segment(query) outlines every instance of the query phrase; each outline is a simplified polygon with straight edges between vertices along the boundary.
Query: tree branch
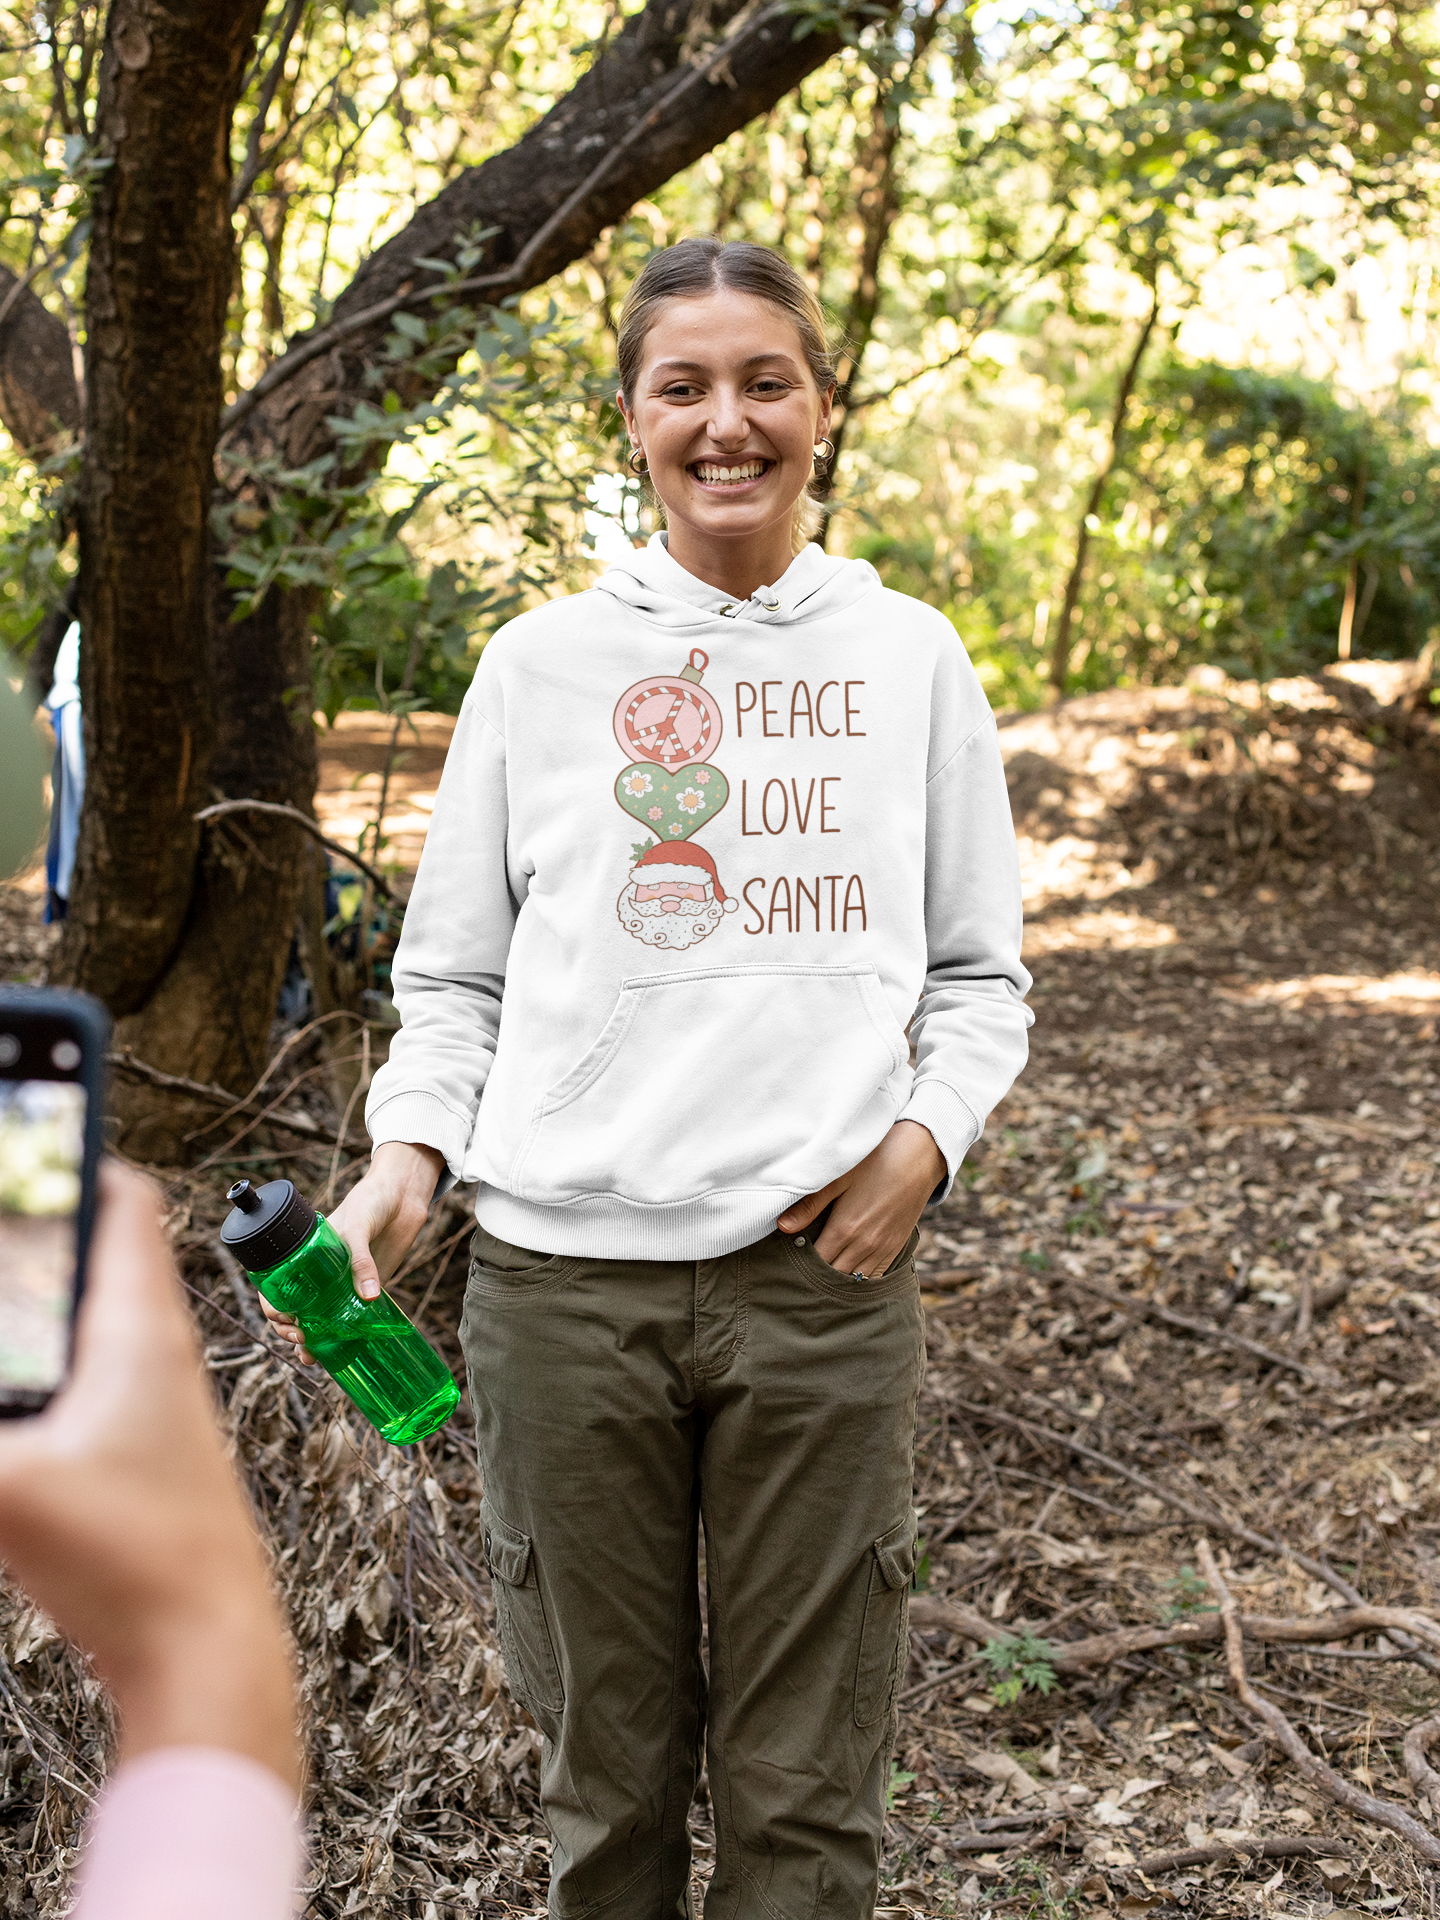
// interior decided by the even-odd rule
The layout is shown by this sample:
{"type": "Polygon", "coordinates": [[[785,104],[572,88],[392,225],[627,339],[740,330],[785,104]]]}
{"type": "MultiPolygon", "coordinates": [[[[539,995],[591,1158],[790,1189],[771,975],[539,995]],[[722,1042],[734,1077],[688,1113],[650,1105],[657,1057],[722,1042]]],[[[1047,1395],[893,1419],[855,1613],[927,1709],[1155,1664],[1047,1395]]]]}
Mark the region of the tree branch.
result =
{"type": "Polygon", "coordinates": [[[310,837],[360,870],[385,899],[393,900],[396,896],[392,887],[374,866],[339,842],[325,835],[316,822],[297,809],[287,804],[250,799],[225,800],[197,812],[191,817],[199,823],[246,811],[287,819],[303,829],[310,837]]]}
{"type": "Polygon", "coordinates": [[[1426,1863],[1440,1865],[1440,1839],[1398,1806],[1359,1789],[1315,1755],[1283,1712],[1251,1686],[1244,1665],[1243,1634],[1237,1605],[1221,1575],[1207,1538],[1197,1541],[1197,1560],[1219,1602],[1231,1688],[1239,1702],[1266,1725],[1295,1767],[1311,1784],[1360,1818],[1400,1834],[1426,1863]]]}
{"type": "MultiPolygon", "coordinates": [[[[719,41],[706,60],[685,74],[598,163],[524,245],[514,262],[502,271],[449,282],[441,280],[414,291],[408,287],[342,322],[337,321],[293,347],[246,393],[239,396],[221,418],[221,434],[240,422],[261,399],[299,372],[301,368],[349,336],[381,322],[399,310],[427,299],[484,291],[495,293],[522,289],[533,262],[580,204],[604,182],[618,163],[681,99],[720,67],[736,49],[733,39],[719,41]]],[[[756,27],[778,20],[789,8],[781,3],[766,9],[752,24],[756,27]]]]}
{"type": "Polygon", "coordinates": [[[1157,280],[1152,289],[1152,304],[1120,383],[1113,410],[1107,455],[1095,477],[1077,529],[1075,555],[1067,582],[1052,652],[1050,681],[1057,694],[1063,695],[1069,668],[1072,625],[1084,578],[1090,535],[1089,521],[1097,515],[1109,481],[1117,465],[1123,440],[1129,403],[1148,344],[1159,316],[1160,298],[1157,280]]]}
{"type": "Polygon", "coordinates": [[[304,11],[305,0],[292,0],[280,29],[275,57],[266,75],[248,132],[246,155],[241,171],[231,187],[230,204],[232,213],[240,207],[248,196],[265,158],[261,151],[261,141],[271,105],[283,74],[291,43],[304,11]]]}
{"type": "MultiPolygon", "coordinates": [[[[411,404],[435,389],[447,370],[385,362],[386,321],[399,309],[439,297],[519,294],[585,254],[603,231],[643,197],[779,99],[843,45],[838,25],[795,37],[796,0],[711,0],[702,21],[700,1],[648,0],[600,55],[575,87],[512,148],[461,174],[362,266],[325,329],[300,339],[225,416],[226,432],[238,434],[245,459],[276,453],[289,465],[303,465],[335,445],[325,419],[374,394],[377,373],[411,404]],[[484,267],[458,281],[425,262],[453,261],[476,229],[486,231],[484,267]],[[722,37],[696,61],[692,41],[700,25],[722,37]]],[[[854,0],[857,24],[898,9],[899,0],[881,0],[880,8],[854,0]]]]}
{"type": "Polygon", "coordinates": [[[1143,1857],[1135,1863],[1135,1871],[1149,1877],[1190,1867],[1231,1861],[1311,1858],[1348,1855],[1349,1849],[1346,1843],[1334,1840],[1288,1837],[1250,1843],[1216,1844],[1143,1857]]]}

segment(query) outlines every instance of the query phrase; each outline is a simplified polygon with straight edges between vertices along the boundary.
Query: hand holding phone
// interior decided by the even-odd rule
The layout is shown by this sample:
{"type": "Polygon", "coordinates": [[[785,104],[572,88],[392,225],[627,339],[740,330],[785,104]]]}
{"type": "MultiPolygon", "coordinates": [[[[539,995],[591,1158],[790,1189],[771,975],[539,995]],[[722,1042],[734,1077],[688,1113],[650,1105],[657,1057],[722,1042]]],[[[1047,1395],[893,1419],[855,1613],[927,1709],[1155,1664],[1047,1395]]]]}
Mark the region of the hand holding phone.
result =
{"type": "Polygon", "coordinates": [[[179,1745],[219,1747],[255,1758],[293,1786],[300,1776],[291,1665],[264,1550],[219,1432],[193,1329],[149,1181],[109,1163],[103,1168],[90,1278],[79,1320],[73,1377],[40,1416],[0,1427],[0,1562],[69,1637],[91,1654],[120,1711],[122,1757],[179,1745]]]}
{"type": "Polygon", "coordinates": [[[0,1419],[41,1411],[64,1381],[70,1366],[75,1315],[82,1292],[101,1140],[104,1068],[110,1025],[104,1009],[87,995],[57,990],[0,988],[0,1419]]]}

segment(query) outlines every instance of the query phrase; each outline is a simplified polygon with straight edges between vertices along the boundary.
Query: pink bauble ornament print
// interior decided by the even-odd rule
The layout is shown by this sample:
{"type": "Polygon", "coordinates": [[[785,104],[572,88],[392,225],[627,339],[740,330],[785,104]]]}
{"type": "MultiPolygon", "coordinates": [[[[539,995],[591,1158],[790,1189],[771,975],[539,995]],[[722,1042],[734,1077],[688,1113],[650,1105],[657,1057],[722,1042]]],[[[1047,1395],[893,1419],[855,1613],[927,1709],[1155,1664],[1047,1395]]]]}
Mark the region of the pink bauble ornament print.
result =
{"type": "Polygon", "coordinates": [[[700,683],[709,657],[697,647],[678,677],[655,677],[637,682],[621,696],[614,713],[614,735],[628,761],[642,760],[670,768],[708,760],[722,738],[722,716],[717,700],[700,683]]]}

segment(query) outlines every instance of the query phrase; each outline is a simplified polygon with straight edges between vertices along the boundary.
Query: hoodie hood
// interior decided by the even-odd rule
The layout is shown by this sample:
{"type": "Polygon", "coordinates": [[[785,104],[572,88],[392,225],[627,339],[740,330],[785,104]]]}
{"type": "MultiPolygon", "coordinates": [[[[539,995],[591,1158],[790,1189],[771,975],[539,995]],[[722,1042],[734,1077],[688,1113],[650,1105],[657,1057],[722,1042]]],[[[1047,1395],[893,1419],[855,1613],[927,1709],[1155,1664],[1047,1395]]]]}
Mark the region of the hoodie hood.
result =
{"type": "Polygon", "coordinates": [[[597,583],[597,590],[613,595],[657,625],[676,630],[712,629],[718,619],[772,626],[808,622],[834,614],[880,586],[879,576],[867,562],[833,557],[808,542],[774,586],[761,586],[748,600],[738,601],[686,571],[669,553],[666,533],[654,533],[645,547],[612,565],[597,583]]]}

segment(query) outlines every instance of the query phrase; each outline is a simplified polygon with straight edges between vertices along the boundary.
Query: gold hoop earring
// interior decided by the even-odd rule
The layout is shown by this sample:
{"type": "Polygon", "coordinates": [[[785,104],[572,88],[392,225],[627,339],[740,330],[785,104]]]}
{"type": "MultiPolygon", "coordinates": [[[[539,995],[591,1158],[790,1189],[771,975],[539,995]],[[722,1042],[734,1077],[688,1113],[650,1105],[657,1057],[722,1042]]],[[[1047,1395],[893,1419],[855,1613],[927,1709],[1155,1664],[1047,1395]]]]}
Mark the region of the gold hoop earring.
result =
{"type": "Polygon", "coordinates": [[[640,448],[636,446],[629,457],[627,464],[637,476],[642,476],[648,473],[648,460],[640,448]]]}

